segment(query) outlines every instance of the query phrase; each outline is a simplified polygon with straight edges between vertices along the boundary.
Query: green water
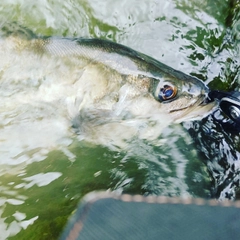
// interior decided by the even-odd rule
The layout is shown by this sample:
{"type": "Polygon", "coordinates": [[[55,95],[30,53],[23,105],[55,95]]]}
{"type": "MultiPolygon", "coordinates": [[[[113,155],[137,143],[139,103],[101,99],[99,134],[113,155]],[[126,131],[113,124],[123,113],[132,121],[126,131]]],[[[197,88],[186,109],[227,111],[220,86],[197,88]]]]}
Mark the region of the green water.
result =
{"type": "MultiPolygon", "coordinates": [[[[210,198],[211,180],[207,170],[205,156],[200,153],[186,130],[180,125],[172,125],[163,134],[164,143],[160,146],[154,146],[142,140],[136,140],[137,150],[133,149],[129,152],[112,151],[101,146],[96,146],[74,139],[68,148],[69,153],[59,150],[52,150],[45,159],[37,158],[30,163],[9,164],[3,159],[4,153],[0,152],[0,165],[1,170],[0,183],[0,233],[0,239],[57,239],[68,219],[74,211],[81,197],[90,191],[99,190],[112,190],[122,193],[149,195],[157,195],[210,198]],[[75,156],[75,161],[70,161],[69,152],[75,156]]],[[[210,87],[225,90],[239,90],[239,59],[240,23],[238,19],[239,5],[238,1],[218,0],[151,0],[113,1],[109,0],[99,1],[64,1],[2,0],[0,4],[0,26],[7,22],[16,22],[30,29],[38,35],[43,35],[73,37],[95,37],[112,40],[126,45],[151,56],[172,67],[197,77],[206,82],[210,87]]]]}

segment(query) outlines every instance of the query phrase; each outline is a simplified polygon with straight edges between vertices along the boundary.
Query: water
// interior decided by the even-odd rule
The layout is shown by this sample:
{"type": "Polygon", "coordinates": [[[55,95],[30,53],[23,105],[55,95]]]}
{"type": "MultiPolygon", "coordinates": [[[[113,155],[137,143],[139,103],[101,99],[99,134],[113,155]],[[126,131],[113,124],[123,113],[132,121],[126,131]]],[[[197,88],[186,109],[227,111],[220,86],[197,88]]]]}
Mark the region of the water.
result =
{"type": "MultiPolygon", "coordinates": [[[[35,70],[26,76],[27,81],[21,81],[25,78],[21,73],[22,65],[16,65],[15,71],[7,72],[1,69],[1,74],[8,74],[12,79],[10,85],[1,80],[1,129],[0,139],[8,139],[0,144],[0,186],[1,190],[0,197],[0,239],[44,239],[57,239],[68,218],[74,210],[80,198],[85,194],[94,190],[111,190],[124,193],[150,195],[160,195],[190,197],[239,198],[239,135],[234,127],[222,123],[223,116],[218,112],[200,121],[190,122],[179,125],[171,125],[163,130],[157,144],[140,139],[131,140],[131,150],[121,151],[90,143],[78,138],[68,125],[69,120],[62,110],[62,106],[67,103],[53,101],[58,97],[72,92],[64,82],[57,90],[53,83],[59,79],[44,81],[41,77],[41,71],[36,71],[38,64],[48,70],[50,77],[53,70],[45,61],[36,63],[35,70]],[[28,100],[29,88],[33,90],[30,94],[40,100],[34,106],[28,100]],[[43,97],[53,104],[40,103],[43,97]],[[48,88],[52,88],[52,94],[46,95],[48,88]],[[29,123],[30,116],[34,116],[34,122],[29,123]],[[27,151],[21,151],[27,147],[27,151]]],[[[239,1],[176,0],[124,1],[32,1],[20,0],[16,1],[2,0],[0,6],[0,25],[14,21],[32,30],[39,35],[78,37],[98,37],[115,41],[145,53],[175,68],[204,80],[210,87],[225,90],[239,90],[239,1]]],[[[58,72],[60,77],[69,74],[69,68],[58,72]]],[[[0,62],[6,62],[6,56],[2,56],[0,62]]],[[[23,59],[22,63],[25,68],[28,62],[23,59]]]]}

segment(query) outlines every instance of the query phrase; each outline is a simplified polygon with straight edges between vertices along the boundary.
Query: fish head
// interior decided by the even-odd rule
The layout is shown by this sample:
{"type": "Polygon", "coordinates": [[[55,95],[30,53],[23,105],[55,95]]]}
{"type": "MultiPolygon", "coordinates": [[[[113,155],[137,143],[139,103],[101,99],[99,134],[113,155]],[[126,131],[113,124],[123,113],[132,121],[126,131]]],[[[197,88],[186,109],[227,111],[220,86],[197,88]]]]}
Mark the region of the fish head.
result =
{"type": "Polygon", "coordinates": [[[161,103],[161,108],[164,112],[168,113],[173,121],[178,123],[184,121],[190,120],[194,120],[202,118],[210,113],[216,104],[215,102],[208,102],[208,96],[209,90],[207,86],[201,81],[195,78],[189,76],[179,72],[179,78],[175,77],[163,77],[159,79],[153,79],[151,87],[151,92],[156,100],[161,103]]]}

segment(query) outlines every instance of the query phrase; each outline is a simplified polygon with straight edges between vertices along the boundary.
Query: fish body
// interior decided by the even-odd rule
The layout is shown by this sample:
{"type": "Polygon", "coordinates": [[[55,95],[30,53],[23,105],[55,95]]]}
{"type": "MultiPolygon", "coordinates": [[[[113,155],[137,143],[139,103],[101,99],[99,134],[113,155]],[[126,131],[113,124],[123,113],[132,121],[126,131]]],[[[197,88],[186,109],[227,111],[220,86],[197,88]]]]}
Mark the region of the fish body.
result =
{"type": "Polygon", "coordinates": [[[138,138],[156,141],[161,133],[162,129],[174,121],[180,121],[201,116],[211,110],[213,106],[204,104],[209,89],[199,80],[169,67],[146,55],[119,44],[104,40],[94,39],[42,37],[14,34],[4,35],[0,40],[0,61],[1,121],[4,127],[1,136],[2,145],[4,149],[11,148],[11,144],[15,144],[13,158],[33,149],[50,149],[57,146],[69,145],[73,136],[77,131],[79,139],[81,139],[111,147],[125,148],[133,138],[138,138]]]}

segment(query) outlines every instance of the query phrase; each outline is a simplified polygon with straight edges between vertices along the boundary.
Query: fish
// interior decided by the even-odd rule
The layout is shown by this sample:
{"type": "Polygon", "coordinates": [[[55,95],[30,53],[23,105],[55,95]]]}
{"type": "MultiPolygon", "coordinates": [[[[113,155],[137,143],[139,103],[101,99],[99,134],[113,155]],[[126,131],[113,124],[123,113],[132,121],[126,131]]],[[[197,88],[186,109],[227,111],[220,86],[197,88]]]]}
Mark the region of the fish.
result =
{"type": "Polygon", "coordinates": [[[200,80],[172,68],[151,57],[120,44],[111,41],[98,39],[73,38],[37,36],[30,30],[9,25],[0,28],[0,115],[1,129],[0,140],[1,144],[0,151],[5,157],[6,161],[15,164],[22,162],[31,162],[43,158],[53,149],[58,148],[65,152],[69,159],[75,159],[67,149],[75,137],[80,141],[84,140],[90,143],[106,146],[111,149],[128,149],[132,141],[137,138],[146,140],[156,145],[160,144],[159,136],[164,128],[170,124],[200,118],[210,113],[214,107],[214,103],[208,103],[207,99],[209,91],[208,87],[200,80]]]}

